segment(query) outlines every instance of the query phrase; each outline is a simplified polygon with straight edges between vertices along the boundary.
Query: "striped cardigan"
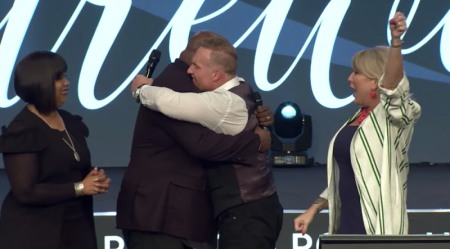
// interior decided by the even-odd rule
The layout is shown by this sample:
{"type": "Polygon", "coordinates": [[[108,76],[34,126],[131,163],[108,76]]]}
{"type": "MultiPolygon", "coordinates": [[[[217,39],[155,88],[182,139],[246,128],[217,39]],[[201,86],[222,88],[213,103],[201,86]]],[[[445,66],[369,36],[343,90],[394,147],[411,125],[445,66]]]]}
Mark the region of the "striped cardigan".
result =
{"type": "MultiPolygon", "coordinates": [[[[357,129],[351,143],[351,161],[355,176],[356,183],[359,193],[364,223],[367,234],[374,235],[397,235],[408,234],[408,218],[406,205],[407,187],[407,177],[409,170],[408,151],[415,122],[421,117],[421,106],[410,98],[408,80],[405,75],[395,90],[388,90],[382,87],[382,79],[380,79],[381,101],[357,129]]],[[[320,196],[328,200],[329,216],[329,234],[334,234],[338,231],[340,213],[339,182],[339,168],[333,156],[333,149],[335,138],[339,132],[359,115],[360,110],[342,126],[330,142],[328,153],[327,172],[328,187],[320,196]]]]}

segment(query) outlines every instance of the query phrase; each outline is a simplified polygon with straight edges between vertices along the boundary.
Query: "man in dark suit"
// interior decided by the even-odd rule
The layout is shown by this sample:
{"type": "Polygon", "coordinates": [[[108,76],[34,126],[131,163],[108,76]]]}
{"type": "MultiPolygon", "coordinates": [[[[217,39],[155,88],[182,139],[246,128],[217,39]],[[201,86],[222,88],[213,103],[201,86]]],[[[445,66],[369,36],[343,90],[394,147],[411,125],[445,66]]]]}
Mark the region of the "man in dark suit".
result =
{"type": "MultiPolygon", "coordinates": [[[[117,228],[122,229],[128,249],[157,249],[161,248],[168,249],[207,247],[216,240],[217,231],[207,185],[206,173],[204,169],[205,161],[226,162],[232,162],[250,165],[254,164],[256,160],[255,155],[259,150],[267,151],[270,146],[270,134],[259,129],[257,134],[252,131],[244,132],[236,136],[221,135],[199,125],[172,119],[141,105],[139,109],[134,132],[130,162],[124,176],[117,203],[117,228]]],[[[164,71],[155,79],[154,86],[163,86],[179,92],[198,92],[187,72],[193,55],[204,39],[214,35],[208,31],[192,37],[186,49],[175,62],[168,65],[164,71]]]]}
{"type": "MultiPolygon", "coordinates": [[[[237,134],[243,130],[243,133],[254,130],[259,124],[254,114],[255,104],[252,98],[252,91],[248,85],[236,76],[237,62],[237,57],[235,49],[225,38],[218,36],[211,39],[205,39],[193,58],[192,65],[187,72],[193,76],[193,83],[203,92],[199,94],[175,92],[171,90],[152,86],[152,79],[139,78],[147,84],[139,94],[139,98],[147,108],[158,111],[177,119],[199,123],[219,133],[237,134]],[[244,126],[240,129],[242,122],[242,110],[246,113],[244,126]],[[191,111],[196,108],[200,111],[191,111]]],[[[249,165],[245,165],[241,162],[231,162],[211,163],[206,169],[210,192],[214,207],[214,214],[218,221],[218,228],[220,236],[219,243],[219,249],[274,249],[282,226],[283,210],[277,195],[271,169],[268,163],[267,153],[255,153],[254,156],[257,160],[249,165]]]]}

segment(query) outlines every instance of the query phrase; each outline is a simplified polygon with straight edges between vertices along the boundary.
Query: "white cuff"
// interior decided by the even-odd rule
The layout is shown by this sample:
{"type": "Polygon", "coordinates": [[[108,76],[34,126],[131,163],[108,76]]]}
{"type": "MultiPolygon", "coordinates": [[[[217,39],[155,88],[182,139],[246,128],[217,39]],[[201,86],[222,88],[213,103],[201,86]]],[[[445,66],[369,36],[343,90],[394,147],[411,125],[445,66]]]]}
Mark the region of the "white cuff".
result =
{"type": "Polygon", "coordinates": [[[382,95],[386,96],[388,98],[399,98],[407,93],[409,93],[410,88],[409,86],[409,82],[405,74],[404,74],[403,78],[394,90],[391,90],[387,89],[382,86],[383,82],[384,74],[379,81],[379,87],[382,95]]]}

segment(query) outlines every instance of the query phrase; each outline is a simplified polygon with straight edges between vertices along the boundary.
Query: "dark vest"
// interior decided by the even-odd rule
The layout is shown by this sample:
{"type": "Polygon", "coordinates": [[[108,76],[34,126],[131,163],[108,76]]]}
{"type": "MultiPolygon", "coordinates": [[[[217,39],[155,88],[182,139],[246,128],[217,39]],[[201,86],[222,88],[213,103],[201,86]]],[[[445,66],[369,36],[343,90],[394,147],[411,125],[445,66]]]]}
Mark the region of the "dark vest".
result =
{"type": "MultiPolygon", "coordinates": [[[[256,164],[250,166],[246,165],[232,164],[226,163],[210,165],[207,169],[208,181],[210,192],[214,207],[214,213],[216,217],[229,208],[246,203],[262,199],[270,196],[276,192],[272,171],[270,166],[267,153],[254,153],[258,160],[256,164]]],[[[245,83],[241,82],[241,84],[229,90],[245,100],[249,114],[249,120],[243,132],[253,132],[258,125],[258,120],[254,114],[255,108],[255,104],[251,97],[252,92],[249,86],[245,83]]]]}

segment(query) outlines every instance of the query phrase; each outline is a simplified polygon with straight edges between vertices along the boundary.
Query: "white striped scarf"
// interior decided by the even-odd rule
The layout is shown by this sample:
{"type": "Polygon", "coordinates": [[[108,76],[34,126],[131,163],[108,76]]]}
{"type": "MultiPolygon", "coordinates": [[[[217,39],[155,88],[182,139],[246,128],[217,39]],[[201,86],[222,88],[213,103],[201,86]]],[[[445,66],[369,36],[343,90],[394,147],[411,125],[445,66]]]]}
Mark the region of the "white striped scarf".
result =
{"type": "MultiPolygon", "coordinates": [[[[405,75],[395,90],[388,90],[382,87],[382,78],[379,84],[381,92],[381,101],[357,129],[351,143],[351,161],[360,197],[361,206],[364,223],[367,234],[374,235],[401,235],[408,234],[408,218],[406,205],[407,187],[407,178],[409,170],[408,151],[415,123],[421,116],[421,106],[410,98],[409,89],[409,81],[405,75]]],[[[342,126],[330,142],[328,154],[327,169],[328,188],[322,193],[321,197],[328,200],[329,216],[329,234],[334,234],[338,231],[340,211],[339,184],[339,168],[333,156],[333,148],[336,136],[346,126],[359,115],[360,110],[342,126]]]]}

